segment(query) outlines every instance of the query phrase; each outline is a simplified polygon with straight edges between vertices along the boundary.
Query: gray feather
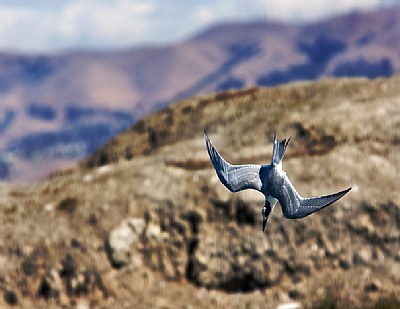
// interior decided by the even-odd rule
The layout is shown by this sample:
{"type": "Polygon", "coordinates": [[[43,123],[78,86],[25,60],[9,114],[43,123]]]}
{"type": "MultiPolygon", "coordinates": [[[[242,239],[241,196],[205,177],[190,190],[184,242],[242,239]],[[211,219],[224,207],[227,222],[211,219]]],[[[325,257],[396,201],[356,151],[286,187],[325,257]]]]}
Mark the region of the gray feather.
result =
{"type": "Polygon", "coordinates": [[[208,152],[212,163],[220,180],[230,191],[235,192],[246,189],[254,189],[260,191],[262,186],[260,175],[260,171],[261,165],[232,165],[227,162],[223,158],[212,144],[206,133],[205,135],[205,139],[208,152]]]}
{"type": "Polygon", "coordinates": [[[282,160],[285,153],[287,147],[289,143],[291,138],[287,139],[289,140],[284,139],[280,141],[276,139],[276,133],[275,131],[274,138],[274,143],[272,157],[272,165],[278,165],[282,160]]]}
{"type": "Polygon", "coordinates": [[[289,180],[286,175],[281,189],[277,192],[276,197],[280,203],[285,217],[295,219],[302,218],[307,216],[328,206],[336,201],[342,197],[352,189],[350,188],[344,190],[334,194],[322,196],[318,197],[306,198],[301,197],[289,180]]]}

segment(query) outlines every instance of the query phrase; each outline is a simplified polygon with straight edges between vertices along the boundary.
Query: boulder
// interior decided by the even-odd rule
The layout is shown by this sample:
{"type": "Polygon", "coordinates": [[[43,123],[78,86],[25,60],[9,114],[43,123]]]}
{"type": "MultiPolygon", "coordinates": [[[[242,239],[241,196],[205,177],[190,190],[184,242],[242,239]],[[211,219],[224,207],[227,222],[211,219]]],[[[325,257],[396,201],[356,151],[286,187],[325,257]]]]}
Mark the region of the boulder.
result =
{"type": "Polygon", "coordinates": [[[125,266],[128,262],[130,258],[130,253],[132,248],[138,241],[145,228],[146,224],[144,218],[129,218],[131,219],[124,220],[121,224],[111,231],[106,246],[107,254],[111,263],[113,267],[119,268],[125,266]]]}
{"type": "Polygon", "coordinates": [[[227,230],[219,226],[212,234],[210,231],[199,236],[199,241],[198,246],[191,255],[190,266],[189,280],[197,284],[208,288],[219,289],[231,292],[248,291],[273,285],[279,282],[284,272],[284,266],[279,259],[265,255],[260,255],[257,251],[257,247],[262,244],[257,244],[257,237],[248,237],[237,232],[235,227],[230,226],[227,230]]]}

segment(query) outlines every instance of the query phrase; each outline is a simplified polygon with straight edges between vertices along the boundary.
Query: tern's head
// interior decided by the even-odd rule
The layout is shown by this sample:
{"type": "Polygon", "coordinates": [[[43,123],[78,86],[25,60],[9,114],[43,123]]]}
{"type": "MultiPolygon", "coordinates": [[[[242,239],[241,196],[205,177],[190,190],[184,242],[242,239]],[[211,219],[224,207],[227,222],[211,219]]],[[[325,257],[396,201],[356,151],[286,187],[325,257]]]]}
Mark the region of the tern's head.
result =
{"type": "Polygon", "coordinates": [[[266,202],[263,208],[262,207],[262,212],[263,228],[263,232],[265,229],[265,227],[270,214],[272,209],[271,205],[267,199],[266,202]]]}

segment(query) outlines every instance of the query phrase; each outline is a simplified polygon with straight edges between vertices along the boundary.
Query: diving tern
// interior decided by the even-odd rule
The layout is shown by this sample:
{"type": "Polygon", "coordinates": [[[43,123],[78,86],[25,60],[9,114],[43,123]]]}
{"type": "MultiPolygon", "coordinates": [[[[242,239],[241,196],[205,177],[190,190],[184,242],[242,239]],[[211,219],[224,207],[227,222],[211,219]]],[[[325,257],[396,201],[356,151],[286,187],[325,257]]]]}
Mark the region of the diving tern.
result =
{"type": "Polygon", "coordinates": [[[347,189],[334,194],[309,198],[303,198],[297,191],[285,173],[282,169],[282,160],[290,139],[277,140],[275,131],[271,165],[257,165],[253,164],[243,165],[233,165],[227,162],[218,152],[211,142],[206,132],[204,132],[207,149],[212,163],[215,169],[219,179],[231,192],[236,192],[247,189],[254,189],[259,191],[265,195],[265,205],[262,209],[263,230],[264,232],[268,218],[272,213],[278,200],[284,216],[290,219],[299,219],[305,217],[330,205],[342,197],[351,190],[351,187],[347,189]]]}

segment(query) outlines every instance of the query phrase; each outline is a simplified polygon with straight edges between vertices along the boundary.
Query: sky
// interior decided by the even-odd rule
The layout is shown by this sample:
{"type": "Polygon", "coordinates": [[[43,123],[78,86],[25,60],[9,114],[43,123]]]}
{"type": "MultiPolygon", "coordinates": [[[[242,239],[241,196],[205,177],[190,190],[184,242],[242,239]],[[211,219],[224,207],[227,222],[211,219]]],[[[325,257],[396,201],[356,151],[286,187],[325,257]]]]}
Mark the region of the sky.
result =
{"type": "Polygon", "coordinates": [[[270,20],[295,23],[302,22],[310,22],[355,10],[371,10],[390,6],[394,4],[400,4],[400,0],[238,0],[85,0],[0,0],[0,51],[52,52],[75,49],[104,49],[123,48],[147,44],[166,44],[184,39],[216,23],[227,21],[270,20]]]}

